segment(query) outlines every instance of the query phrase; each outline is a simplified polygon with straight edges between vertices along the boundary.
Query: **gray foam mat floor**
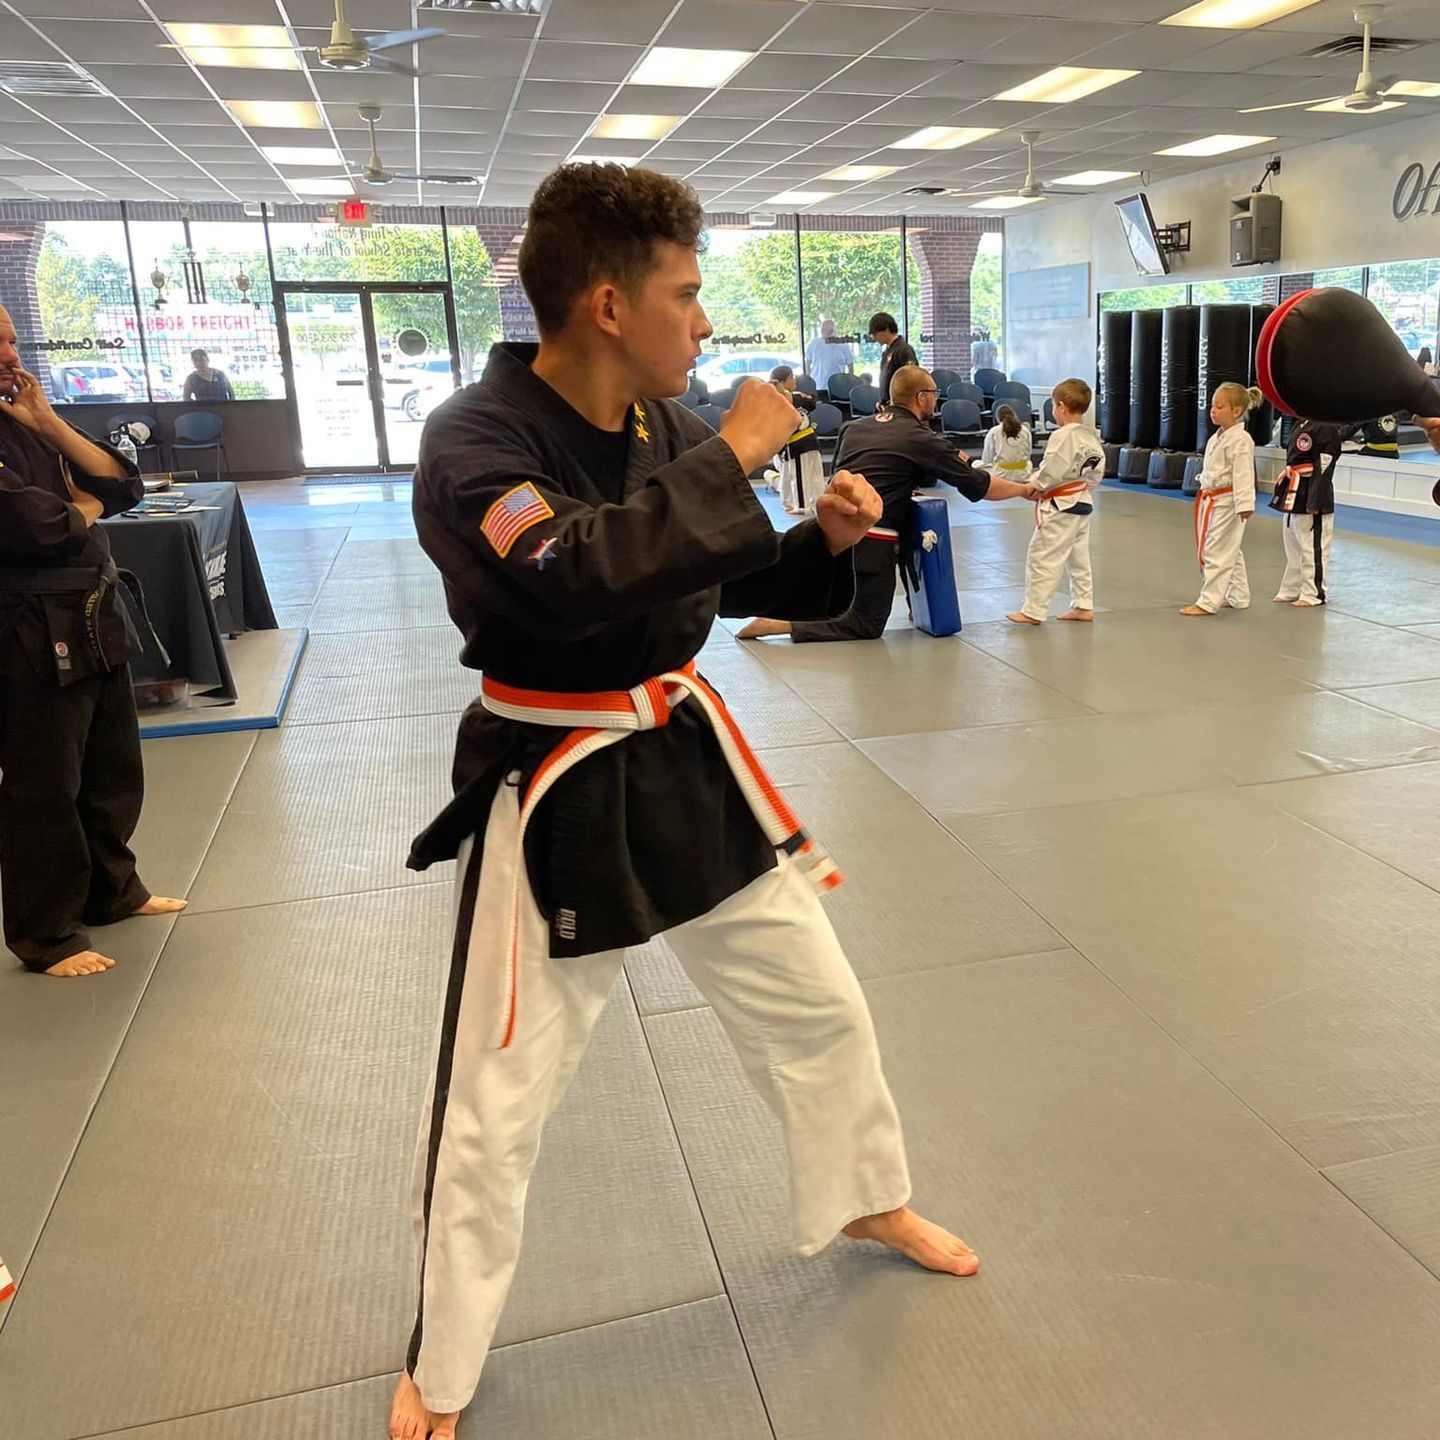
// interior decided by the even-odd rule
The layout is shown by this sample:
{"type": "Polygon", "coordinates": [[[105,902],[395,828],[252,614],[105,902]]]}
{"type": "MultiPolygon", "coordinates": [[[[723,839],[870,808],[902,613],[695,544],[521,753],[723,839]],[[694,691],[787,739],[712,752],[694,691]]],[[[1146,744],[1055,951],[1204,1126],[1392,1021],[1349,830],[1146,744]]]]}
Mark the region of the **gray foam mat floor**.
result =
{"type": "MultiPolygon", "coordinates": [[[[1174,615],[1198,583],[1186,506],[1107,486],[1093,527],[1099,621],[1017,632],[1001,618],[1019,597],[1032,510],[949,501],[964,633],[941,641],[911,631],[900,598],[883,642],[817,646],[737,642],[738,619],[717,627],[700,659],[797,808],[849,876],[827,908],[867,991],[910,1145],[918,1205],[960,1228],[986,1262],[973,1281],[925,1275],[871,1248],[840,1242],[809,1262],[790,1254],[782,1146],[699,995],[662,938],[634,951],[540,1155],[517,1282],[462,1440],[1058,1440],[1432,1439],[1440,1342],[1440,868],[1440,603],[1433,548],[1342,532],[1324,611],[1270,605],[1280,571],[1280,528],[1262,515],[1246,535],[1255,606],[1198,623],[1174,615]]],[[[406,870],[408,842],[447,797],[455,718],[477,689],[410,521],[408,485],[306,488],[291,482],[243,487],[257,545],[285,619],[314,631],[280,730],[147,742],[149,801],[135,847],[152,888],[189,897],[190,912],[100,933],[120,963],[81,982],[0,972],[0,1251],[21,1285],[0,1316],[0,1436],[23,1440],[125,1435],[171,1440],[357,1440],[381,1433],[414,1307],[407,1179],[446,963],[453,866],[406,870]]]]}

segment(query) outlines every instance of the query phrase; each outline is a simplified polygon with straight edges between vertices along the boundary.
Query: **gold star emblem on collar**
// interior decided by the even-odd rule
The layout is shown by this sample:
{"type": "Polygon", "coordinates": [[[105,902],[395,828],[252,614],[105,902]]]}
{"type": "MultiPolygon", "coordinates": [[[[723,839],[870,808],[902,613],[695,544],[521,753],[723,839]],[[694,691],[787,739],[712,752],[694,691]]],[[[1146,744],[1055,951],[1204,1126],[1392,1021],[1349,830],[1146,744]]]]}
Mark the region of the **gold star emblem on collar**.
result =
{"type": "Polygon", "coordinates": [[[637,439],[642,443],[649,443],[649,433],[645,423],[646,419],[645,413],[641,405],[637,401],[634,405],[634,432],[637,439]]]}

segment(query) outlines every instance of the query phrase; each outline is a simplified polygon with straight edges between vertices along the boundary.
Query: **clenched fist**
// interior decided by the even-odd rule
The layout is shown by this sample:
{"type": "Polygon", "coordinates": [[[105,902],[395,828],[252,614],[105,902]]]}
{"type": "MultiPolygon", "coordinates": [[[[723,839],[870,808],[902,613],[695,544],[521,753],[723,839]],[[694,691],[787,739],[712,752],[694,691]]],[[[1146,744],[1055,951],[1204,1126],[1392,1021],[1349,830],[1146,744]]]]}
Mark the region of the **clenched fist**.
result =
{"type": "Polygon", "coordinates": [[[734,399],[721,424],[720,435],[731,447],[745,472],[749,474],[771,459],[782,447],[797,427],[799,420],[798,412],[786,394],[765,381],[751,379],[745,381],[736,389],[734,399]]]}
{"type": "Polygon", "coordinates": [[[825,536],[831,552],[837,555],[857,544],[880,520],[884,508],[879,495],[863,476],[845,471],[836,471],[827,489],[816,501],[816,520],[825,536]]]}

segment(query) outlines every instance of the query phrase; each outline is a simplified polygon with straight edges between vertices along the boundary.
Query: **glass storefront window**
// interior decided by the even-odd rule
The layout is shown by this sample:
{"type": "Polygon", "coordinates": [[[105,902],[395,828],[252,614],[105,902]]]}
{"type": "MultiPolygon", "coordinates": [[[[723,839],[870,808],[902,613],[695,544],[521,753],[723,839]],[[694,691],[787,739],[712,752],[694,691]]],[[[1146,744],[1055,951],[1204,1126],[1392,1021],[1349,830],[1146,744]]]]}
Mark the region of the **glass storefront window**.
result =
{"type": "Polygon", "coordinates": [[[114,220],[47,220],[38,206],[36,219],[0,226],[7,233],[0,237],[0,257],[13,247],[22,258],[17,295],[6,296],[17,330],[23,364],[37,376],[50,399],[57,404],[141,403],[148,399],[146,376],[135,332],[133,295],[125,255],[125,234],[117,206],[114,220]]]}
{"type": "Polygon", "coordinates": [[[1126,311],[1140,309],[1166,308],[1186,304],[1187,286],[1182,283],[1123,289],[1102,293],[1100,300],[1100,311],[1126,311]]]}
{"type": "Polygon", "coordinates": [[[709,230],[699,262],[702,280],[701,300],[714,331],[694,372],[712,391],[728,388],[751,374],[766,378],[776,365],[801,366],[801,348],[798,342],[798,296],[794,229],[754,230],[748,227],[717,225],[709,230]]]}
{"type": "Polygon", "coordinates": [[[1362,266],[1348,266],[1315,271],[1310,282],[1316,287],[1330,287],[1347,289],[1357,293],[1364,293],[1364,272],[1362,266]]]}
{"type": "Polygon", "coordinates": [[[990,366],[1003,368],[1005,363],[1003,327],[1003,232],[991,232],[982,236],[979,249],[971,272],[971,298],[972,332],[980,337],[972,343],[972,361],[986,361],[990,366]],[[990,344],[994,346],[993,358],[989,349],[990,344]]]}
{"type": "Polygon", "coordinates": [[[444,239],[439,224],[375,224],[369,227],[347,227],[320,221],[279,221],[269,222],[276,277],[279,281],[442,281],[446,278],[444,239]]]}
{"type": "MultiPolygon", "coordinates": [[[[800,247],[807,348],[813,359],[823,353],[834,357],[826,365],[842,357],[842,351],[830,343],[832,339],[853,350],[852,370],[877,380],[883,347],[870,340],[867,331],[872,314],[883,311],[894,315],[897,326],[903,326],[901,237],[898,227],[892,231],[854,231],[845,229],[844,219],[826,217],[824,223],[835,228],[801,231],[800,247]]],[[[920,332],[913,316],[910,325],[918,339],[920,332]]],[[[813,378],[823,387],[826,381],[817,373],[813,378]]]]}
{"type": "Polygon", "coordinates": [[[1256,304],[1263,303],[1265,280],[1260,275],[1240,278],[1197,282],[1191,286],[1192,304],[1199,305],[1217,303],[1243,303],[1256,304]]]}
{"type": "MultiPolygon", "coordinates": [[[[185,273],[193,252],[187,249],[185,227],[178,220],[129,222],[153,400],[170,401],[185,399],[186,381],[195,368],[193,353],[203,349],[213,370],[223,371],[237,400],[284,397],[284,383],[262,226],[258,220],[228,223],[192,222],[188,231],[198,272],[185,273]],[[153,276],[164,275],[166,284],[157,288],[153,276]]],[[[129,329],[134,330],[133,311],[129,317],[129,329]]]]}
{"type": "Polygon", "coordinates": [[[1440,326],[1440,260],[1419,260],[1370,266],[1367,296],[1385,317],[1413,356],[1423,349],[1430,349],[1432,362],[1437,346],[1437,330],[1440,326]]]}

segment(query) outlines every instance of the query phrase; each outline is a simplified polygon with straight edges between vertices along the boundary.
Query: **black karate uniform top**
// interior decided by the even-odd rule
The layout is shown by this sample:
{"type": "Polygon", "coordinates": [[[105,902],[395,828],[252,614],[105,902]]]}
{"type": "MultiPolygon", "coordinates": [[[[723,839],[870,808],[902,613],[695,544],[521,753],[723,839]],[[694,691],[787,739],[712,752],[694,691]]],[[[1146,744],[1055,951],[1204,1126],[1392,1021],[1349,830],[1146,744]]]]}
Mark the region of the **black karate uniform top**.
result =
{"type": "MultiPolygon", "coordinates": [[[[107,538],[100,526],[87,526],[78,508],[71,502],[61,455],[53,446],[9,415],[7,402],[0,402],[0,638],[15,629],[22,648],[39,671],[52,674],[62,686],[126,662],[136,651],[134,631],[113,583],[105,585],[92,625],[86,626],[86,606],[95,590],[76,589],[50,593],[27,589],[27,577],[58,570],[105,572],[114,570],[107,538]]],[[[68,468],[76,486],[102,501],[105,517],[131,509],[144,495],[137,466],[109,446],[93,442],[121,462],[126,472],[124,479],[91,475],[72,464],[68,468]]]]}
{"type": "MultiPolygon", "coordinates": [[[[1293,505],[1288,507],[1288,514],[1332,514],[1335,510],[1334,471],[1342,450],[1342,444],[1362,427],[1344,426],[1306,420],[1293,429],[1287,446],[1286,469],[1309,464],[1314,466],[1312,474],[1297,478],[1293,505]]],[[[1271,499],[1271,508],[1286,511],[1285,499],[1288,487],[1277,484],[1271,499]]]]}
{"type": "Polygon", "coordinates": [[[985,499],[991,477],[962,460],[954,447],[908,409],[899,408],[850,422],[841,433],[834,468],[862,475],[881,496],[884,508],[880,525],[898,531],[903,538],[909,527],[911,493],[917,488],[939,480],[952,485],[971,502],[985,499]]]}
{"type": "Polygon", "coordinates": [[[881,403],[889,403],[891,384],[895,371],[906,365],[919,363],[916,354],[904,336],[898,336],[884,351],[881,361],[879,383],[881,403]]]}
{"type": "MultiPolygon", "coordinates": [[[[633,405],[624,436],[598,431],[530,370],[537,346],[495,346],[482,379],[445,402],[426,423],[412,501],[420,542],[444,576],[449,613],[465,638],[461,662],[514,686],[566,692],[627,689],[695,658],[717,614],[825,618],[845,612],[854,594],[850,554],[834,557],[814,521],[777,535],[730,447],[684,407],[665,399],[633,405]]],[[[776,864],[775,852],[752,815],[699,708],[686,701],[663,728],[636,734],[586,759],[556,783],[534,815],[526,842],[527,870],[556,955],[574,955],[634,945],[710,910],[776,864]]],[[[494,717],[477,700],[461,719],[453,768],[454,800],[414,843],[409,863],[416,870],[455,855],[466,836],[483,833],[497,785],[517,770],[523,786],[564,732],[494,717]]]]}

